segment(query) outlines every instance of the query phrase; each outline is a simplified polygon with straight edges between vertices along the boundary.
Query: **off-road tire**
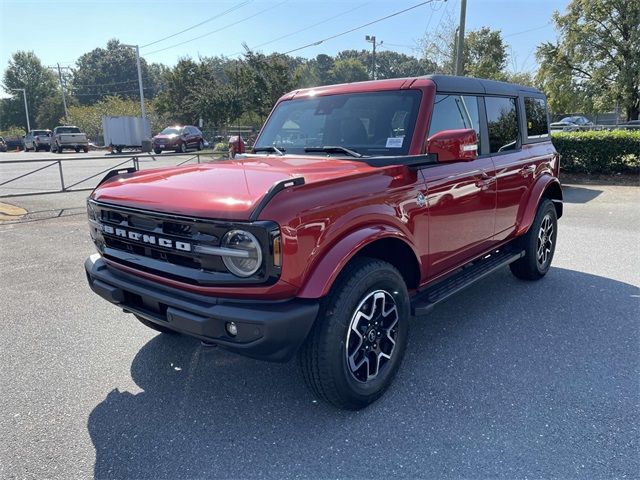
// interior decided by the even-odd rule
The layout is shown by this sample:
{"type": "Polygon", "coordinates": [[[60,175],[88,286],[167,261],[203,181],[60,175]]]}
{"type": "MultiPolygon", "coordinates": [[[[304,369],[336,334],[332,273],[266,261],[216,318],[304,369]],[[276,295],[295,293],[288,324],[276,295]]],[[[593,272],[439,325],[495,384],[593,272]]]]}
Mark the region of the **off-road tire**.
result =
{"type": "MultiPolygon", "coordinates": [[[[339,408],[354,410],[364,408],[379,398],[390,385],[401,363],[407,345],[410,311],[409,298],[406,285],[399,271],[389,263],[375,259],[363,257],[354,259],[341,273],[327,296],[323,298],[317,318],[311,331],[299,353],[299,360],[303,376],[308,386],[317,397],[339,408]],[[390,354],[391,358],[380,369],[376,377],[363,382],[357,380],[348,363],[348,348],[347,341],[352,322],[362,302],[372,294],[379,291],[388,292],[397,308],[397,327],[394,350],[390,354]]],[[[367,376],[369,367],[367,362],[367,376]]]]}
{"type": "MultiPolygon", "coordinates": [[[[518,243],[519,247],[523,249],[525,253],[524,257],[510,264],[511,273],[518,278],[525,280],[537,280],[543,277],[548,271],[551,265],[557,241],[557,213],[552,201],[547,199],[543,199],[539,206],[533,222],[528,231],[518,243]],[[539,236],[541,235],[543,230],[549,230],[543,227],[543,223],[551,227],[551,238],[550,244],[545,240],[543,247],[545,251],[545,260],[542,262],[539,256],[540,240],[539,236]]],[[[542,239],[546,239],[546,234],[542,234],[542,239]]]]}
{"type": "Polygon", "coordinates": [[[140,316],[134,314],[135,318],[138,320],[144,325],[149,328],[162,333],[172,335],[178,335],[178,332],[162,326],[148,320],[140,316]]]}

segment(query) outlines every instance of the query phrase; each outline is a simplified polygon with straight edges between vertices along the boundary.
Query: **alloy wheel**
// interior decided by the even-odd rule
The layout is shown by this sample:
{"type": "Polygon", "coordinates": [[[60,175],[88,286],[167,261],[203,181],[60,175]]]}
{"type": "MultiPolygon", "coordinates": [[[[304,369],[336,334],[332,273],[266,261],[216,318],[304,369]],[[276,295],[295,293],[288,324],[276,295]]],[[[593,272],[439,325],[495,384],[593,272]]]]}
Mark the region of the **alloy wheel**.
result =
{"type": "Polygon", "coordinates": [[[542,268],[544,268],[550,260],[551,254],[553,248],[554,234],[554,228],[551,216],[552,215],[546,214],[543,219],[538,233],[536,254],[538,265],[542,268]]]}
{"type": "Polygon", "coordinates": [[[397,305],[392,295],[384,290],[377,290],[368,294],[360,303],[352,316],[347,335],[346,350],[346,358],[349,371],[355,380],[365,383],[376,378],[389,362],[395,352],[399,317],[397,305]]]}

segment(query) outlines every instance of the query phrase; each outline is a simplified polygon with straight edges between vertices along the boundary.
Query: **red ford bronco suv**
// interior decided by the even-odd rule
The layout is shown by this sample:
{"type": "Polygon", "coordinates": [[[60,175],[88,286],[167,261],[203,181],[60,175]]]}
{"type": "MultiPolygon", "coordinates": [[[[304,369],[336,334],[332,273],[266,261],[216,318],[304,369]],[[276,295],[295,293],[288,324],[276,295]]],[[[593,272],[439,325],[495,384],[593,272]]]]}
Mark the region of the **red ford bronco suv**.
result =
{"type": "Polygon", "coordinates": [[[111,171],[88,198],[89,229],[98,251],[84,263],[92,291],[138,318],[144,325],[164,333],[182,333],[259,360],[286,361],[297,352],[305,379],[317,396],[341,408],[359,409],[373,402],[388,388],[402,360],[408,339],[410,315],[424,315],[431,307],[475,281],[508,264],[516,277],[536,281],[549,271],[557,239],[557,220],[562,214],[562,190],[558,179],[559,157],[550,140],[545,97],[540,91],[527,87],[471,78],[433,76],[357,83],[297,90],[280,98],[257,138],[252,152],[227,161],[142,171],[111,171]]]}

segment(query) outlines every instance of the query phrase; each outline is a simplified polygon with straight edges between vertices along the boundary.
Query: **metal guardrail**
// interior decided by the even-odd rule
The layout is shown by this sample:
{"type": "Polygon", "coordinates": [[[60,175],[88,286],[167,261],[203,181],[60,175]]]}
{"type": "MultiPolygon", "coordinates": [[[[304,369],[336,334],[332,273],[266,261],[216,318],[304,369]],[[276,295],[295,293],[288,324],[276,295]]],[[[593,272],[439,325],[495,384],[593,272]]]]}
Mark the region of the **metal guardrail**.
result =
{"type": "MultiPolygon", "coordinates": [[[[5,161],[0,160],[0,167],[5,165],[12,164],[25,165],[46,163],[46,165],[39,167],[1,182],[0,187],[17,181],[21,179],[57,165],[58,167],[60,188],[55,190],[42,190],[19,193],[5,194],[0,194],[0,198],[28,196],[56,193],[87,191],[93,190],[95,186],[90,187],[74,188],[87,181],[105,174],[110,171],[131,163],[136,170],[140,170],[140,159],[149,159],[156,160],[155,155],[151,154],[145,155],[137,154],[135,155],[128,155],[85,157],[66,158],[54,159],[50,158],[40,159],[9,160],[5,161]],[[63,163],[75,163],[95,161],[107,161],[115,159],[119,160],[126,157],[125,160],[84,178],[71,184],[65,182],[63,163]]],[[[195,153],[191,154],[163,154],[161,158],[174,157],[181,159],[186,158],[175,165],[178,166],[194,161],[199,164],[203,162],[203,157],[206,159],[215,159],[216,154],[206,154],[195,153]]],[[[218,154],[219,158],[223,158],[223,154],[218,154]]]]}

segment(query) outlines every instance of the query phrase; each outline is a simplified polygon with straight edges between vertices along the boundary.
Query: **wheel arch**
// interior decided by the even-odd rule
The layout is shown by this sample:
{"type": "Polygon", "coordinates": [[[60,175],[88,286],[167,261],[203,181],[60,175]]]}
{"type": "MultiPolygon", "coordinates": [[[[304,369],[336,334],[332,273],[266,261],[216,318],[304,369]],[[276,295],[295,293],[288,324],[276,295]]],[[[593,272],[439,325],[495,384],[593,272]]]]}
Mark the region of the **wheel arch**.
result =
{"type": "Polygon", "coordinates": [[[550,175],[544,175],[537,180],[532,188],[529,196],[526,202],[524,202],[518,217],[516,236],[526,233],[533,222],[540,202],[544,199],[548,199],[552,201],[556,210],[557,217],[560,218],[563,213],[563,196],[560,183],[557,178],[550,175]]]}
{"type": "Polygon", "coordinates": [[[421,275],[421,267],[419,259],[409,241],[402,232],[385,226],[378,227],[368,227],[349,234],[336,243],[323,257],[308,275],[302,288],[297,296],[301,298],[319,298],[327,295],[338,276],[350,262],[357,258],[368,257],[386,261],[398,269],[409,289],[417,288],[421,275]]]}

